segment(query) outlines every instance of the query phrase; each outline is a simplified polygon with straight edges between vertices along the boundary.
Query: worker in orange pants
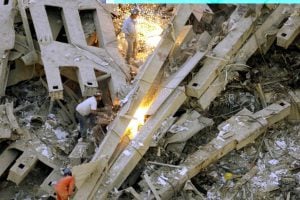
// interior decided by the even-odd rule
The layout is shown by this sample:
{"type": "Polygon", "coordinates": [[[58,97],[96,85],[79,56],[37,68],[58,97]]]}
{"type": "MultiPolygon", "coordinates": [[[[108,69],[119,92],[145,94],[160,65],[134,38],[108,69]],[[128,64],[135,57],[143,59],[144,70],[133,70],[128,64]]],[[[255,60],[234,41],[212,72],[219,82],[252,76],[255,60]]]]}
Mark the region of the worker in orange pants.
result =
{"type": "Polygon", "coordinates": [[[72,175],[72,173],[70,169],[68,168],[63,169],[64,177],[58,181],[58,182],[55,186],[55,191],[57,196],[57,200],[68,200],[69,198],[73,193],[73,192],[75,185],[75,179],[72,175]]]}

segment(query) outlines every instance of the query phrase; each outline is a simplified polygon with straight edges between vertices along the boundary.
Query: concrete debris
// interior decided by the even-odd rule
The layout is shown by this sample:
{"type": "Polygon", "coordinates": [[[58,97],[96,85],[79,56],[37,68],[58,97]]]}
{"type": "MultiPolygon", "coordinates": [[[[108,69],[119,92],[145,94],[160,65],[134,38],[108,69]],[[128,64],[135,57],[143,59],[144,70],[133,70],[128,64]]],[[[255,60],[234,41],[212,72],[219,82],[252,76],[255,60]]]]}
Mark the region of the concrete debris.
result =
{"type": "Polygon", "coordinates": [[[80,165],[84,160],[88,158],[88,157],[93,151],[91,145],[88,143],[82,142],[78,142],[78,143],[74,148],[70,154],[69,157],[70,161],[70,165],[73,166],[80,165]]]}
{"type": "Polygon", "coordinates": [[[13,49],[15,40],[14,21],[14,17],[16,13],[16,8],[15,10],[16,2],[14,1],[5,1],[5,3],[0,5],[0,19],[1,25],[0,34],[1,38],[0,41],[1,45],[0,50],[0,86],[1,84],[0,92],[0,96],[6,95],[5,94],[5,90],[7,83],[9,71],[8,61],[11,48],[12,49],[13,49]]]}
{"type": "Polygon", "coordinates": [[[165,145],[167,145],[173,143],[184,142],[191,138],[192,136],[204,128],[213,125],[213,121],[210,119],[202,116],[196,111],[188,111],[183,115],[182,115],[180,119],[177,120],[175,124],[173,124],[169,130],[169,132],[173,134],[172,136],[166,138],[165,145]]]}
{"type": "MultiPolygon", "coordinates": [[[[239,149],[250,143],[267,129],[266,128],[274,123],[281,120],[290,114],[290,105],[284,102],[280,102],[277,104],[273,104],[268,107],[267,108],[253,114],[250,113],[244,114],[250,111],[242,111],[230,118],[225,126],[226,128],[228,125],[227,131],[234,133],[230,138],[223,138],[217,137],[207,144],[201,147],[184,161],[181,166],[186,169],[184,172],[178,170],[178,169],[167,171],[163,168],[154,172],[152,178],[163,175],[171,184],[167,184],[163,187],[158,189],[158,192],[161,198],[169,199],[176,190],[179,190],[188,178],[197,175],[199,171],[207,167],[212,162],[222,157],[234,149],[239,149]],[[257,119],[252,122],[251,119],[257,119]],[[244,123],[240,123],[241,119],[244,123]]],[[[142,195],[146,195],[147,188],[144,188],[142,195]]]]}
{"type": "Polygon", "coordinates": [[[7,139],[17,140],[18,136],[23,134],[23,130],[21,129],[13,112],[13,103],[5,103],[7,104],[0,105],[1,121],[1,125],[0,130],[1,134],[0,136],[0,140],[7,139]]]}
{"type": "Polygon", "coordinates": [[[277,45],[287,49],[288,47],[294,40],[300,32],[300,9],[299,5],[296,5],[294,11],[285,23],[283,27],[281,28],[277,34],[277,45]]]}
{"type": "Polygon", "coordinates": [[[71,168],[76,181],[76,189],[72,199],[140,199],[299,199],[300,193],[299,157],[300,153],[299,133],[300,105],[299,6],[267,4],[255,5],[191,5],[159,4],[139,5],[137,58],[127,65],[124,58],[126,46],[125,35],[121,31],[123,21],[134,5],[107,5],[102,1],[84,0],[42,0],[38,1],[0,0],[0,189],[0,196],[9,199],[51,199],[56,197],[53,187],[62,176],[62,172],[65,167],[71,168]],[[102,92],[102,100],[98,102],[97,115],[88,117],[87,138],[80,138],[80,130],[75,109],[79,102],[97,92],[102,92]]]}

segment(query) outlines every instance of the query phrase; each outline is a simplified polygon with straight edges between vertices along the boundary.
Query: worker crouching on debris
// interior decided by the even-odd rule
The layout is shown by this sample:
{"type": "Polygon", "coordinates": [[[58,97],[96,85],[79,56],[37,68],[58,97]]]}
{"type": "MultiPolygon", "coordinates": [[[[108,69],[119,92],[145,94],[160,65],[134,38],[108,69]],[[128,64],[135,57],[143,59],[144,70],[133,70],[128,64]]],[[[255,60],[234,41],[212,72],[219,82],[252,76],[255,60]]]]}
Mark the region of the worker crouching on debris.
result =
{"type": "Polygon", "coordinates": [[[57,197],[56,199],[59,200],[68,200],[73,193],[75,186],[75,179],[72,175],[72,173],[70,169],[68,168],[63,169],[64,177],[59,180],[55,186],[55,190],[57,197]]]}
{"type": "Polygon", "coordinates": [[[125,38],[127,42],[127,46],[126,59],[127,64],[130,64],[130,60],[131,58],[136,59],[137,40],[137,34],[136,25],[137,21],[136,20],[139,14],[139,9],[137,8],[135,8],[131,10],[131,14],[124,22],[122,27],[122,31],[125,35],[125,38]]]}
{"type": "Polygon", "coordinates": [[[86,140],[87,135],[87,131],[89,123],[88,123],[91,117],[91,113],[92,115],[96,115],[97,113],[97,106],[98,102],[102,99],[102,93],[98,92],[97,93],[93,95],[94,96],[88,98],[76,106],[76,118],[78,119],[80,127],[80,136],[82,141],[86,140]]]}

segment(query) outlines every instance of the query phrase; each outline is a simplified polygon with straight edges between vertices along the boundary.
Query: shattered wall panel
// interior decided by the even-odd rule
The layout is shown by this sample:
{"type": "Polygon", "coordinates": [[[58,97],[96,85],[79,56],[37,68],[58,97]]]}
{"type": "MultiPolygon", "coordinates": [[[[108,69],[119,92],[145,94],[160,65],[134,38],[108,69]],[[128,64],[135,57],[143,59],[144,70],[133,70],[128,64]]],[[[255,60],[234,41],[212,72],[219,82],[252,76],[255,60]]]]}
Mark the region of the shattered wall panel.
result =
{"type": "Polygon", "coordinates": [[[5,90],[8,76],[9,68],[7,65],[8,64],[9,50],[13,48],[14,46],[15,36],[14,27],[15,5],[15,1],[13,0],[9,0],[11,1],[4,1],[4,4],[0,4],[0,22],[1,26],[0,33],[0,96],[6,95],[5,94],[5,90]]]}
{"type": "MultiPolygon", "coordinates": [[[[115,96],[121,85],[125,84],[126,75],[126,71],[119,69],[124,68],[123,63],[116,64],[105,49],[107,47],[97,48],[92,46],[88,46],[81,21],[80,14],[80,10],[93,10],[96,27],[95,31],[100,41],[104,39],[103,34],[99,33],[97,27],[107,28],[102,26],[101,22],[104,20],[110,20],[105,24],[109,24],[111,20],[110,15],[107,15],[107,18],[101,18],[104,12],[107,12],[95,1],[49,1],[41,1],[29,2],[28,4],[37,36],[41,51],[41,57],[43,62],[48,84],[48,89],[51,97],[55,99],[59,99],[63,98],[63,87],[60,75],[60,70],[62,67],[67,68],[72,67],[76,69],[77,76],[83,96],[88,96],[93,94],[97,90],[98,84],[96,79],[95,70],[112,75],[110,85],[110,89],[113,97],[115,96]],[[50,14],[53,10],[58,12],[61,16],[62,24],[61,26],[55,26],[50,23],[54,21],[48,19],[52,16],[50,14]],[[66,39],[57,39],[53,33],[58,32],[60,27],[62,32],[64,29],[66,39]]],[[[111,31],[111,38],[114,34],[111,31]]]]}

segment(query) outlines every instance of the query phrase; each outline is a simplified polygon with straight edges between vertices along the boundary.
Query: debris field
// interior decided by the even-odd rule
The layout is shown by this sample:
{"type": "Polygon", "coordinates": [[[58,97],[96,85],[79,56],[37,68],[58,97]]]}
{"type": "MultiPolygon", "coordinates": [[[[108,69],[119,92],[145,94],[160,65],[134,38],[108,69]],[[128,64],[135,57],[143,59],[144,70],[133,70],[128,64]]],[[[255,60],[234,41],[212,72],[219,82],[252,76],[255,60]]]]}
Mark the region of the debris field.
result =
{"type": "Polygon", "coordinates": [[[75,179],[76,188],[72,200],[128,199],[178,199],[182,200],[199,199],[258,199],[295,200],[300,199],[300,6],[296,4],[233,5],[193,4],[147,4],[138,5],[141,11],[138,21],[138,51],[137,60],[130,64],[125,63],[126,43],[120,27],[134,5],[105,4],[95,0],[0,0],[0,200],[14,200],[56,199],[54,186],[63,175],[62,170],[67,167],[71,169],[75,179]],[[98,107],[100,111],[89,127],[87,141],[79,140],[79,126],[75,114],[75,106],[87,97],[94,95],[98,91],[102,92],[102,100],[98,107]]]}

